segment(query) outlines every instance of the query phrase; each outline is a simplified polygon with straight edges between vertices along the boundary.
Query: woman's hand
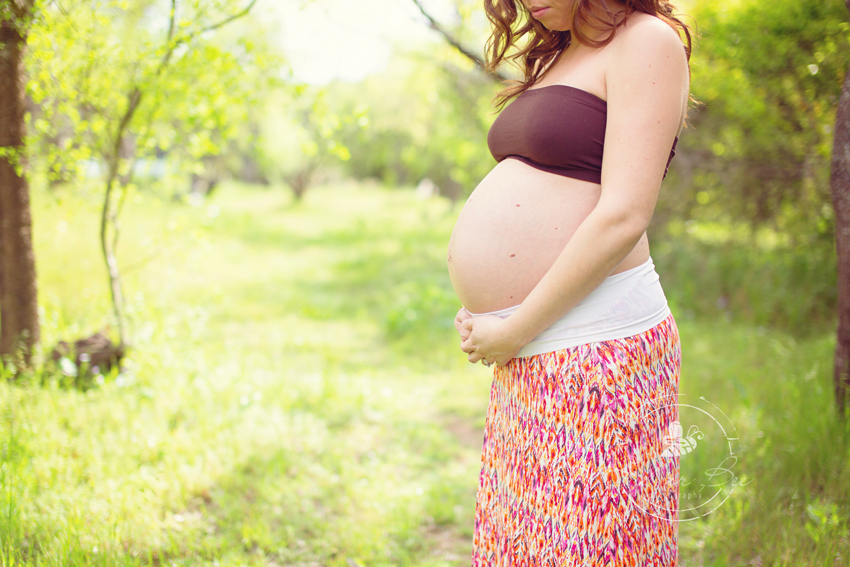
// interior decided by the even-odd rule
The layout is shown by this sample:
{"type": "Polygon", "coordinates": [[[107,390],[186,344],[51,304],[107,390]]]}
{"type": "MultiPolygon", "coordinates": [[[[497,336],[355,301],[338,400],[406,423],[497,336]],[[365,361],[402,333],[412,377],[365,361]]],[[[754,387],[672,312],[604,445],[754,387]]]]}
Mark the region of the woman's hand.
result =
{"type": "Polygon", "coordinates": [[[523,345],[520,341],[513,337],[509,330],[506,320],[496,316],[490,315],[467,319],[462,322],[462,328],[469,333],[460,348],[468,354],[468,362],[475,363],[483,360],[487,363],[494,363],[500,366],[505,366],[519,351],[523,345]]]}
{"type": "Polygon", "coordinates": [[[470,331],[463,328],[463,322],[468,319],[472,319],[472,315],[462,306],[458,312],[454,321],[455,327],[461,337],[461,342],[465,341],[469,338],[470,331]]]}

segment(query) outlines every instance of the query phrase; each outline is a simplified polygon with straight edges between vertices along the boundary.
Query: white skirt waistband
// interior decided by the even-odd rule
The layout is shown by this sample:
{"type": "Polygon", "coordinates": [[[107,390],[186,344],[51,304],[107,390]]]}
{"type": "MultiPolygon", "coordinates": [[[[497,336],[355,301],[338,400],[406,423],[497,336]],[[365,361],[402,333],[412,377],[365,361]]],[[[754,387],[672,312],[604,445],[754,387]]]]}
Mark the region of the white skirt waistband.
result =
{"type": "MultiPolygon", "coordinates": [[[[623,338],[646,331],[665,320],[671,313],[651,256],[644,264],[608,277],[580,303],[521,349],[516,357],[526,357],[550,352],[587,343],[623,338]]],[[[471,316],[493,315],[506,318],[518,309],[519,305],[493,312],[476,314],[471,316]]]]}

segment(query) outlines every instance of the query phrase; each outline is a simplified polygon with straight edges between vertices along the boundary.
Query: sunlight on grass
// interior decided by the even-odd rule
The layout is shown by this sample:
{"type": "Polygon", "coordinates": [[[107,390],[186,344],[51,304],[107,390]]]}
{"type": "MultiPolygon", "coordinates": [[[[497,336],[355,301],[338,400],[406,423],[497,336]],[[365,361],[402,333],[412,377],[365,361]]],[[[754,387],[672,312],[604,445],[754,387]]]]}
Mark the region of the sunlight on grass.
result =
{"type": "MultiPolygon", "coordinates": [[[[127,208],[119,250],[136,340],[124,372],[87,391],[64,388],[61,373],[52,367],[16,384],[1,380],[0,563],[13,565],[468,565],[490,371],[467,363],[450,320],[458,306],[445,271],[445,248],[458,210],[442,199],[419,200],[413,193],[349,184],[315,189],[298,205],[282,190],[228,185],[198,207],[142,196],[127,208]]],[[[724,318],[681,317],[674,308],[683,342],[682,394],[716,403],[736,426],[744,450],[734,468],[748,483],[707,518],[680,524],[681,564],[738,564],[756,548],[767,565],[838,564],[835,553],[850,554],[846,537],[848,492],[847,449],[834,450],[839,434],[831,412],[831,335],[800,337],[724,318]],[[788,544],[768,557],[772,541],[780,537],[788,544]]],[[[108,289],[97,246],[97,211],[93,206],[36,193],[34,209],[44,356],[56,342],[92,334],[109,320],[108,289]]],[[[723,447],[707,440],[700,451],[682,458],[682,475],[707,467],[723,447]]]]}

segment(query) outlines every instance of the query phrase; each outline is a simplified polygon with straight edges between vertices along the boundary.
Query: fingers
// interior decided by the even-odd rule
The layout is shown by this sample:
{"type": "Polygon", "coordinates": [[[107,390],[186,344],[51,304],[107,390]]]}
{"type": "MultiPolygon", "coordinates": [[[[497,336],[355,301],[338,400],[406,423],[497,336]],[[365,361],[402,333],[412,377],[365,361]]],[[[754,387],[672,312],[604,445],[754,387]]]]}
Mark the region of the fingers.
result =
{"type": "Polygon", "coordinates": [[[491,366],[492,364],[503,365],[508,361],[501,363],[498,361],[489,361],[477,351],[477,347],[470,338],[473,330],[474,321],[471,315],[462,307],[455,319],[455,326],[462,338],[461,345],[461,350],[468,354],[468,362],[473,363],[481,362],[487,366],[491,366]]]}
{"type": "Polygon", "coordinates": [[[456,329],[460,335],[463,341],[467,340],[470,336],[471,332],[463,327],[464,322],[472,317],[466,309],[462,307],[458,312],[454,320],[454,324],[456,329]]]}
{"type": "MultiPolygon", "coordinates": [[[[511,359],[500,358],[505,355],[491,355],[490,359],[478,352],[479,345],[473,344],[472,335],[475,322],[474,319],[464,307],[461,307],[454,320],[455,327],[461,337],[460,349],[468,355],[468,361],[471,363],[481,362],[487,366],[496,365],[502,367],[508,365],[511,359]]],[[[476,337],[476,342],[480,339],[476,337]]],[[[480,323],[484,325],[485,321],[480,323]]],[[[485,324],[484,331],[487,328],[485,324]]]]}
{"type": "Polygon", "coordinates": [[[460,332],[462,328],[462,323],[464,319],[462,318],[460,310],[454,320],[454,325],[457,331],[460,332]]]}
{"type": "Polygon", "coordinates": [[[476,363],[480,361],[484,358],[477,350],[477,346],[473,345],[471,340],[467,340],[461,343],[461,350],[468,354],[468,361],[471,363],[476,363]]]}
{"type": "Polygon", "coordinates": [[[460,307],[462,308],[457,312],[455,319],[456,323],[460,323],[465,320],[473,317],[464,307],[460,307]]]}
{"type": "Polygon", "coordinates": [[[471,318],[462,321],[461,325],[458,331],[463,341],[467,341],[472,333],[473,325],[473,321],[471,318]]]}
{"type": "Polygon", "coordinates": [[[489,360],[478,351],[476,349],[468,340],[461,345],[462,350],[468,354],[468,361],[471,363],[476,363],[481,362],[486,366],[496,365],[501,367],[509,365],[510,359],[506,360],[500,359],[489,360]]]}
{"type": "Polygon", "coordinates": [[[461,350],[466,353],[473,353],[476,349],[475,345],[473,345],[471,340],[468,338],[463,340],[461,344],[461,350]]]}

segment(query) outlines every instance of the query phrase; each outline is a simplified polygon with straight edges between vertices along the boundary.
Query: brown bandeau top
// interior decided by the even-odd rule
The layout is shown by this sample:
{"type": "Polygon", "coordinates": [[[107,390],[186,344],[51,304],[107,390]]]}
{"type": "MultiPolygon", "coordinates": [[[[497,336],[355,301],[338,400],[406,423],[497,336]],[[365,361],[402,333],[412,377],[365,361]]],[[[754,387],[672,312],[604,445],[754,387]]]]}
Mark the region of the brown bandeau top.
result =
{"type": "MultiPolygon", "coordinates": [[[[559,175],[600,184],[607,113],[607,102],[589,92],[570,86],[557,84],[524,91],[507,107],[502,111],[490,128],[488,135],[488,147],[498,163],[508,157],[516,159],[538,169],[559,175]]],[[[678,135],[674,141],[665,170],[665,178],[678,141],[678,135]]]]}

